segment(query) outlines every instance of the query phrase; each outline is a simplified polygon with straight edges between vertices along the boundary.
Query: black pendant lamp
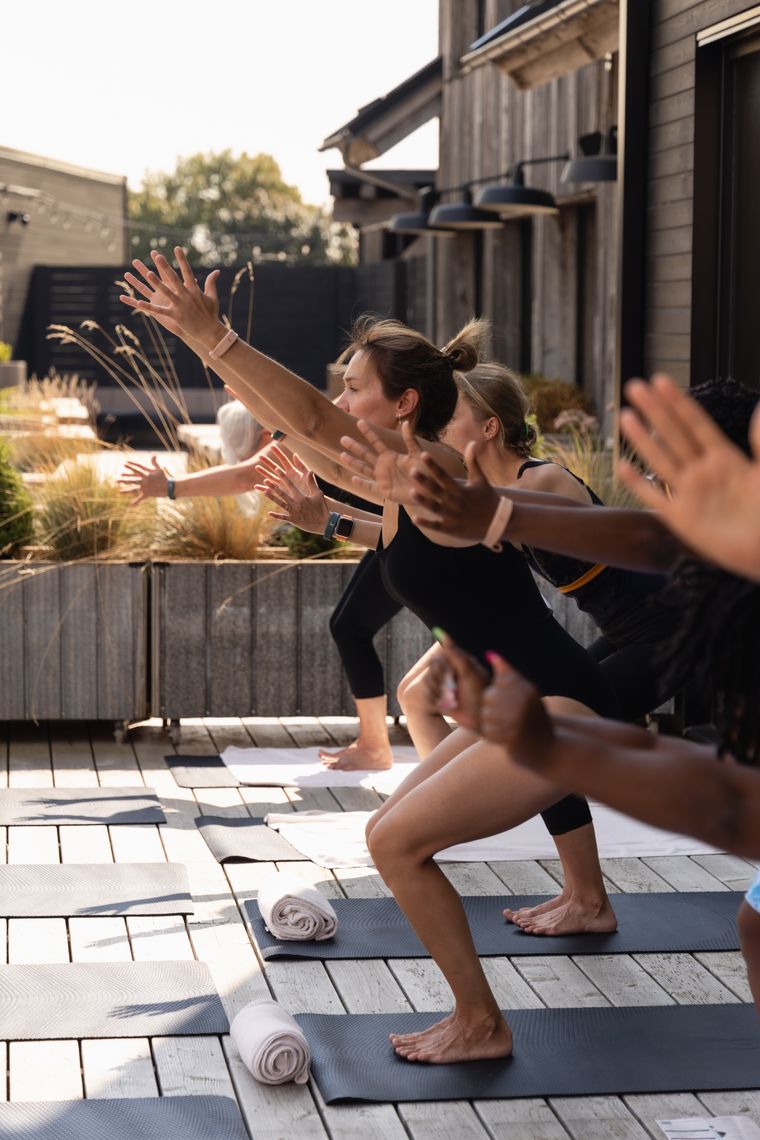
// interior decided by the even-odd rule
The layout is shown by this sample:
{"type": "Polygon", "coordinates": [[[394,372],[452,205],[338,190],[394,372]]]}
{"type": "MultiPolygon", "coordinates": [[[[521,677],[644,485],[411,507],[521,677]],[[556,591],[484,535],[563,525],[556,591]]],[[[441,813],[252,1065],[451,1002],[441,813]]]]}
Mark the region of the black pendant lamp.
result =
{"type": "Polygon", "coordinates": [[[617,180],[617,128],[613,125],[605,137],[600,131],[582,136],[579,140],[581,156],[569,162],[562,173],[561,180],[565,182],[608,182],[617,180]]]}
{"type": "Polygon", "coordinates": [[[476,205],[483,209],[499,214],[502,221],[533,216],[555,215],[559,212],[555,197],[548,191],[525,185],[524,166],[565,161],[569,156],[565,154],[523,160],[517,163],[507,175],[510,181],[481,189],[476,198],[476,205]]]}
{"type": "Polygon", "coordinates": [[[419,210],[415,211],[396,214],[390,218],[387,228],[390,232],[404,236],[425,235],[445,236],[449,237],[454,235],[452,230],[438,227],[431,224],[430,213],[434,206],[437,198],[437,191],[432,187],[428,187],[419,192],[420,205],[419,210]]]}
{"type": "Polygon", "coordinates": [[[502,222],[492,212],[477,208],[472,201],[472,191],[467,188],[461,201],[450,204],[440,204],[433,209],[430,215],[430,225],[454,232],[502,228],[502,222]]]}

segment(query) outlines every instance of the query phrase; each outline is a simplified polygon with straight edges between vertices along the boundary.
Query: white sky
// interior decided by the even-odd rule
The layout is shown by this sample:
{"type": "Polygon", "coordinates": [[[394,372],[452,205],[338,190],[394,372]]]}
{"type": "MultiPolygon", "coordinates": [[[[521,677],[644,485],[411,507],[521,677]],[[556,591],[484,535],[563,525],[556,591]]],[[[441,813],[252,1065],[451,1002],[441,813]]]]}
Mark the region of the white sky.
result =
{"type": "MultiPolygon", "coordinates": [[[[338,151],[317,152],[322,140],[354,116],[361,106],[386,93],[437,55],[437,0],[205,0],[131,0],[22,0],[2,5],[0,84],[0,145],[127,176],[132,187],[138,187],[145,170],[172,170],[177,156],[230,147],[234,152],[269,153],[280,163],[285,180],[298,186],[305,201],[316,204],[330,201],[325,169],[344,165],[338,151]]],[[[437,121],[432,121],[368,166],[434,168],[437,164],[437,121]]]]}

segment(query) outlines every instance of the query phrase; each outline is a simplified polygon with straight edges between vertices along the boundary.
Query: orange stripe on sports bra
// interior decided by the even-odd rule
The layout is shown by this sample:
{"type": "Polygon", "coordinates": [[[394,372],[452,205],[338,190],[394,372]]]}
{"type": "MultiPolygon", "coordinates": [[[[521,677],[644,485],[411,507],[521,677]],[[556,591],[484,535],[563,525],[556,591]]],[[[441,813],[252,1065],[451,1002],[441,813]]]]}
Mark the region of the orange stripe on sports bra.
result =
{"type": "Polygon", "coordinates": [[[585,585],[597,577],[606,569],[606,565],[596,564],[590,568],[587,572],[571,583],[557,587],[558,591],[564,594],[571,593],[585,585]]]}

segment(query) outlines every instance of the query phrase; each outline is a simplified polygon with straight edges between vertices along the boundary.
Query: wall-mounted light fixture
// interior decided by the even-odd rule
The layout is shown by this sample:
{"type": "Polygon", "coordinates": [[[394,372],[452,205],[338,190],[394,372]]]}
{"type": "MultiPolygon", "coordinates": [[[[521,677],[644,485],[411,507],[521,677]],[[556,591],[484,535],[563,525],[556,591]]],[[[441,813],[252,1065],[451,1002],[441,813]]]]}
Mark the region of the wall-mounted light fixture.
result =
{"type": "Polygon", "coordinates": [[[434,187],[426,187],[419,192],[419,210],[396,214],[391,217],[387,229],[393,233],[412,236],[417,235],[455,236],[453,230],[432,225],[430,219],[430,214],[439,196],[434,187]]]}
{"type": "Polygon", "coordinates": [[[507,173],[508,182],[484,188],[479,191],[475,200],[477,207],[496,213],[505,221],[516,218],[557,214],[558,210],[556,200],[550,192],[525,185],[524,166],[568,161],[570,155],[565,154],[521,160],[507,173]]]}
{"type": "Polygon", "coordinates": [[[463,195],[460,201],[447,204],[439,204],[432,211],[430,217],[430,225],[453,231],[496,229],[501,228],[503,222],[492,214],[473,205],[472,191],[469,186],[463,189],[463,195]]]}
{"type": "Polygon", "coordinates": [[[601,182],[617,180],[617,127],[613,125],[605,135],[598,131],[580,137],[579,142],[581,156],[569,162],[562,173],[561,180],[565,182],[601,182]]]}

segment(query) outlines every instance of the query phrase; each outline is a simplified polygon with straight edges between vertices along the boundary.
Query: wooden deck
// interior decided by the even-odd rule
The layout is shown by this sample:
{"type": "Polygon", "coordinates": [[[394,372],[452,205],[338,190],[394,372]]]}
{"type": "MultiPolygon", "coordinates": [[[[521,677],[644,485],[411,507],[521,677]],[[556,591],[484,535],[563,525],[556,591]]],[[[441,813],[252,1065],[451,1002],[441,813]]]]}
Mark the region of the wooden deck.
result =
{"type": "MultiPolygon", "coordinates": [[[[173,749],[157,722],[133,730],[127,744],[114,744],[106,726],[0,726],[0,786],[19,787],[148,785],[158,792],[168,819],[167,826],[114,826],[9,827],[0,849],[11,863],[174,861],[187,865],[196,911],[187,921],[177,917],[2,919],[1,960],[13,963],[179,959],[198,959],[208,963],[230,1019],[248,1001],[271,994],[292,1012],[384,1012],[449,1009],[449,993],[432,962],[424,960],[261,963],[238,909],[278,867],[265,864],[217,865],[192,821],[203,811],[232,816],[314,808],[333,810],[371,809],[381,802],[374,792],[361,789],[299,791],[264,788],[186,790],[178,788],[162,757],[173,749]]],[[[236,1096],[251,1134],[259,1140],[324,1140],[485,1140],[489,1137],[519,1140],[631,1140],[661,1136],[655,1118],[746,1113],[760,1123],[760,1088],[751,1092],[432,1103],[326,1107],[312,1085],[271,1088],[256,1084],[243,1068],[228,1037],[165,1038],[10,1043],[5,1061],[8,1078],[0,1097],[22,1100],[201,1094],[236,1096]]],[[[751,1000],[739,953],[490,958],[485,968],[503,1007],[732,1003],[751,1000]]],[[[752,872],[751,864],[731,855],[605,860],[604,869],[610,889],[626,891],[718,890],[744,888],[752,872]]],[[[231,744],[308,744],[347,740],[353,723],[302,718],[183,722],[182,753],[209,753],[231,744]]],[[[561,877],[556,861],[448,865],[447,874],[463,894],[490,894],[554,890],[561,877]]],[[[382,895],[388,891],[372,869],[327,871],[307,862],[286,864],[288,874],[298,873],[331,897],[382,895]]]]}

